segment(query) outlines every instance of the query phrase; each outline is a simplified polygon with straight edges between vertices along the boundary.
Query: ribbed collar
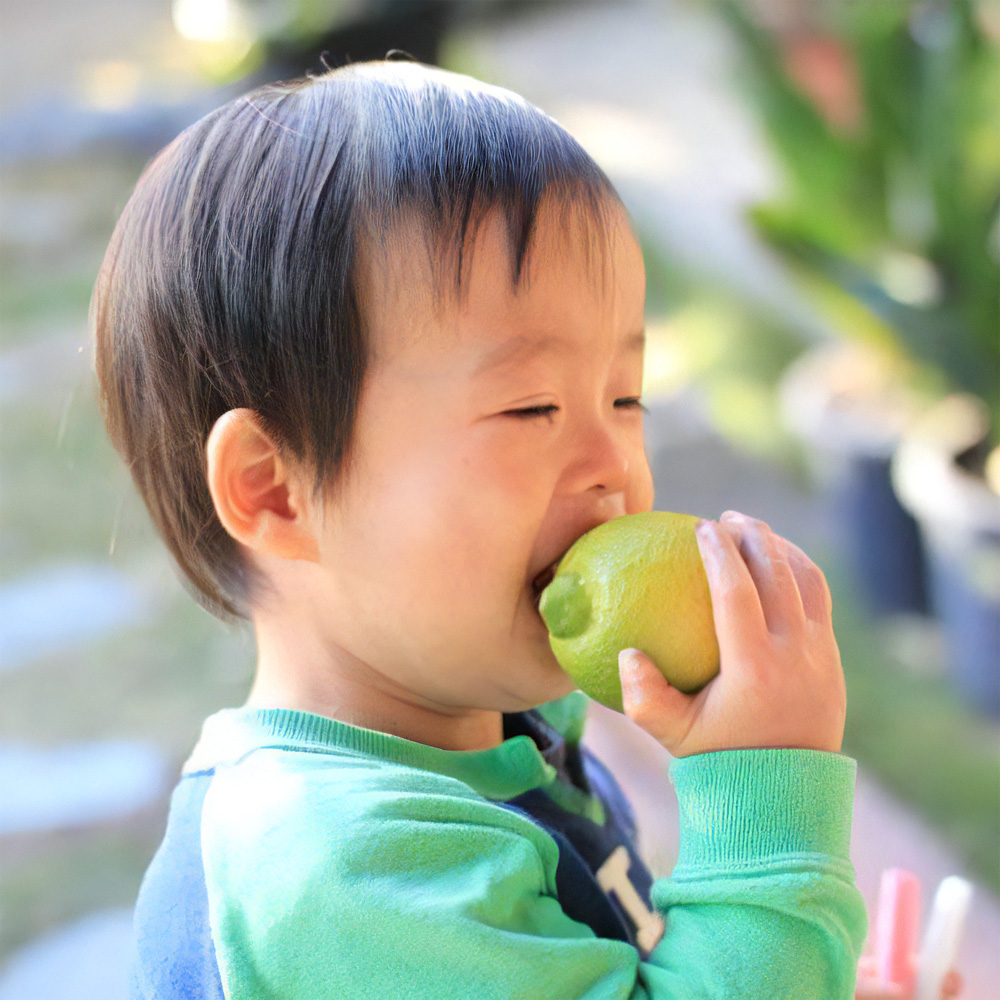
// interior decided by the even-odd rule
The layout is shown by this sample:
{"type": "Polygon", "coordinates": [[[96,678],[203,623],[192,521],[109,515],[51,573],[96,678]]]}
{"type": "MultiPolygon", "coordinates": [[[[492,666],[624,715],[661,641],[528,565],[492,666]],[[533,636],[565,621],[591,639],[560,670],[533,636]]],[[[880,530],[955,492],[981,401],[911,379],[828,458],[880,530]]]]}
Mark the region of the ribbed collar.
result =
{"type": "Polygon", "coordinates": [[[550,785],[566,747],[561,733],[546,721],[561,717],[575,721],[580,710],[576,705],[553,712],[547,705],[544,720],[537,712],[505,717],[505,732],[515,733],[494,748],[478,751],[448,751],[380,732],[361,728],[325,717],[293,710],[248,708],[222,710],[206,720],[199,741],[184,768],[185,775],[210,770],[220,765],[233,764],[255,750],[268,749],[361,756],[435,772],[458,779],[489,800],[507,800],[532,789],[550,785]]]}

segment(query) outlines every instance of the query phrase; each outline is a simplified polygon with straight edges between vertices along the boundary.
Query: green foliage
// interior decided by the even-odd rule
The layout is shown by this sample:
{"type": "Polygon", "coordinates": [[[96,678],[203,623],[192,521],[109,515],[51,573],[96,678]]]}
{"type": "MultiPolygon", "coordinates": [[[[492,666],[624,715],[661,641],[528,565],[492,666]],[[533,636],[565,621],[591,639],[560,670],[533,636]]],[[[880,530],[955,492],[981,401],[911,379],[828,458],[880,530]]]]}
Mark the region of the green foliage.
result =
{"type": "Polygon", "coordinates": [[[830,284],[852,295],[879,320],[887,324],[914,357],[942,368],[954,386],[981,394],[1000,412],[1000,309],[1000,279],[997,212],[1000,205],[1000,131],[997,127],[996,96],[1000,91],[1000,51],[981,26],[976,4],[943,0],[900,0],[894,3],[844,3],[824,6],[829,16],[823,35],[859,101],[860,120],[834,122],[793,80],[780,44],[751,19],[746,4],[725,0],[721,6],[745,56],[753,98],[786,176],[786,191],[777,203],[758,206],[752,215],[759,231],[808,281],[830,284]]]}

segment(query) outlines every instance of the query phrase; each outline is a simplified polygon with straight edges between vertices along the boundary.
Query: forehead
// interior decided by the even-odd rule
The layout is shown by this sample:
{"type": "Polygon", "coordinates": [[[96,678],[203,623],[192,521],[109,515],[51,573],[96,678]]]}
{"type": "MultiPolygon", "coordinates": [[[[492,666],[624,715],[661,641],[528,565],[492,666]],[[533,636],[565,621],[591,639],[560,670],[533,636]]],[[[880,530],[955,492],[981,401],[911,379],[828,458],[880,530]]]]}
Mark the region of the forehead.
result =
{"type": "Polygon", "coordinates": [[[598,215],[579,202],[550,199],[541,203],[520,263],[516,243],[505,216],[498,210],[487,211],[471,223],[463,240],[449,233],[440,235],[418,218],[405,218],[379,241],[364,248],[360,286],[373,363],[419,345],[435,344],[475,348],[498,358],[518,358],[518,347],[529,350],[573,324],[572,312],[599,309],[612,326],[616,313],[639,313],[639,326],[646,287],[641,253],[623,207],[609,200],[598,215]]]}

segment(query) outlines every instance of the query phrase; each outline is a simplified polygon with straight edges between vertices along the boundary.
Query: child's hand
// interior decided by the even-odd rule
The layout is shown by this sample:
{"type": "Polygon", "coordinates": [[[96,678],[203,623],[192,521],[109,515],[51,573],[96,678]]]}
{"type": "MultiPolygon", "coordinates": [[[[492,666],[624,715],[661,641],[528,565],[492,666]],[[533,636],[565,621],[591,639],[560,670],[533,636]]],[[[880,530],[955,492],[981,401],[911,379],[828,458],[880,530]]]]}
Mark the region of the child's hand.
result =
{"type": "Polygon", "coordinates": [[[719,523],[704,521],[697,533],[711,592],[721,656],[720,674],[698,693],[689,696],[672,687],[644,654],[636,650],[624,650],[619,658],[625,713],[677,757],[726,749],[796,747],[838,752],[841,747],[847,697],[831,620],[831,600],[823,573],[796,546],[774,534],[765,523],[728,511],[719,523]]]}
{"type": "MultiPolygon", "coordinates": [[[[874,959],[867,957],[862,959],[859,966],[855,996],[857,1000],[913,1000],[914,992],[899,986],[882,984],[877,977],[874,959]]],[[[956,971],[950,971],[942,983],[939,1000],[953,1000],[960,996],[963,986],[962,978],[956,971]]]]}

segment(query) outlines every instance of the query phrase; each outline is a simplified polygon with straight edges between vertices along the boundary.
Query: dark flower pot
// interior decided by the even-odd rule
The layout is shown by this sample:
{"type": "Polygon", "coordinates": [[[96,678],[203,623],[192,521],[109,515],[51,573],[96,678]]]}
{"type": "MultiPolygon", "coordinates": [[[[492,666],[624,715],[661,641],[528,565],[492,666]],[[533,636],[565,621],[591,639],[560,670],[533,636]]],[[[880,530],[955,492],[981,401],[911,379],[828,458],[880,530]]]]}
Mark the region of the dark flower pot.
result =
{"type": "Polygon", "coordinates": [[[892,485],[892,458],[904,427],[914,419],[920,405],[893,382],[892,373],[885,371],[878,359],[852,344],[837,344],[810,351],[789,368],[781,386],[782,404],[787,424],[807,444],[813,473],[825,497],[836,554],[846,568],[867,609],[878,615],[926,614],[928,610],[925,564],[919,529],[912,515],[900,505],[892,485]]]}
{"type": "Polygon", "coordinates": [[[900,504],[891,485],[891,456],[860,452],[844,457],[840,481],[832,485],[829,498],[838,548],[867,607],[877,615],[914,614],[925,615],[929,610],[926,561],[917,522],[900,504]]]}

